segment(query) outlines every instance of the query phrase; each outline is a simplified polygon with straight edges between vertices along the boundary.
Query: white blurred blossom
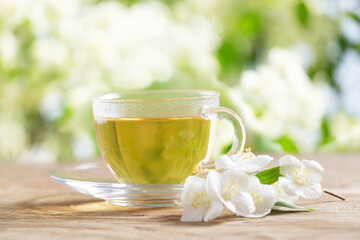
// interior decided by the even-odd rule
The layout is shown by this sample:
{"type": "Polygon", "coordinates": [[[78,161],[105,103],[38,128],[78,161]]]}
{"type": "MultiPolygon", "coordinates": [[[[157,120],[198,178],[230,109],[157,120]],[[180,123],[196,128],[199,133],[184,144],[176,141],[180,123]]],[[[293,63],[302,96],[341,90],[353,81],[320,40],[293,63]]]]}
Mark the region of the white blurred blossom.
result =
{"type": "Polygon", "coordinates": [[[218,68],[216,59],[213,55],[219,40],[211,25],[206,19],[194,16],[189,20],[181,22],[174,20],[167,6],[158,2],[137,3],[128,8],[117,1],[108,1],[87,6],[72,12],[65,17],[61,18],[57,27],[59,38],[65,41],[73,57],[70,61],[74,63],[73,70],[85,72],[91,68],[100,70],[112,86],[118,89],[141,89],[149,86],[156,81],[166,81],[174,77],[175,72],[186,62],[190,62],[189,66],[199,73],[214,76],[218,68]]]}
{"type": "Polygon", "coordinates": [[[33,1],[29,0],[1,0],[0,3],[0,16],[7,16],[2,18],[2,25],[3,23],[5,28],[9,28],[14,27],[22,23],[27,17],[29,13],[28,11],[33,1]]]}
{"type": "MultiPolygon", "coordinates": [[[[98,69],[104,74],[100,80],[108,79],[110,86],[119,89],[141,89],[149,86],[156,81],[165,81],[178,76],[174,74],[178,71],[190,71],[205,78],[216,76],[219,67],[216,59],[213,54],[219,42],[219,38],[212,25],[206,18],[193,14],[187,19],[176,19],[172,14],[168,6],[160,2],[145,2],[133,4],[129,7],[117,1],[106,1],[90,5],[88,1],[76,1],[36,0],[31,3],[21,19],[29,19],[31,32],[35,37],[35,41],[32,47],[34,57],[39,67],[44,68],[61,67],[65,77],[71,71],[87,72],[91,69],[98,69]],[[183,69],[185,62],[191,69],[183,69]]],[[[16,12],[22,12],[26,2],[15,4],[10,2],[6,6],[16,12]]]]}
{"type": "Polygon", "coordinates": [[[341,29],[343,34],[351,43],[355,44],[359,44],[360,42],[360,27],[359,23],[352,19],[348,18],[345,18],[347,19],[342,20],[340,24],[341,29]]]}
{"type": "Polygon", "coordinates": [[[311,6],[314,7],[313,9],[330,16],[334,18],[338,17],[341,13],[346,12],[359,12],[360,10],[360,5],[358,0],[345,0],[347,1],[341,0],[331,0],[333,1],[325,0],[314,0],[310,1],[307,1],[307,3],[311,3],[311,6]]]}
{"type": "Polygon", "coordinates": [[[319,129],[325,110],[324,96],[323,89],[311,82],[306,73],[301,65],[298,55],[290,50],[275,48],[269,52],[268,60],[268,64],[257,67],[256,70],[247,70],[242,75],[238,86],[230,91],[231,96],[238,105],[244,119],[248,127],[257,132],[271,139],[276,139],[286,136],[293,140],[300,151],[313,151],[318,141],[319,129]]]}
{"type": "Polygon", "coordinates": [[[292,47],[292,48],[300,58],[300,61],[302,65],[305,69],[312,65],[314,61],[314,54],[312,50],[309,45],[303,42],[296,42],[292,47]]]}
{"type": "Polygon", "coordinates": [[[63,99],[64,97],[62,92],[60,91],[51,91],[46,94],[43,99],[40,108],[40,113],[41,115],[44,119],[49,121],[53,121],[57,119],[62,116],[64,108],[64,104],[63,99]]]}
{"type": "Polygon", "coordinates": [[[55,155],[49,147],[44,144],[35,144],[23,153],[20,157],[20,161],[25,162],[32,162],[43,163],[54,162],[56,161],[56,157],[55,155]]]}
{"type": "Polygon", "coordinates": [[[338,84],[340,88],[340,101],[341,105],[345,111],[347,113],[354,116],[360,118],[360,105],[358,104],[360,100],[360,83],[359,79],[360,75],[360,55],[354,50],[346,50],[340,61],[340,62],[335,72],[335,79],[338,84]]]}
{"type": "Polygon", "coordinates": [[[17,157],[24,151],[27,146],[27,137],[26,132],[24,128],[21,124],[16,122],[12,120],[8,120],[0,119],[0,158],[4,159],[13,160],[17,157]]]}
{"type": "Polygon", "coordinates": [[[33,55],[38,64],[39,69],[40,68],[59,67],[66,66],[68,61],[68,56],[69,52],[67,46],[62,42],[56,39],[52,38],[39,38],[35,43],[33,47],[33,55]]]}
{"type": "Polygon", "coordinates": [[[75,137],[75,139],[72,143],[72,146],[75,157],[80,158],[78,159],[83,159],[91,157],[94,153],[95,147],[93,142],[89,136],[85,134],[81,134],[81,135],[75,137]]]}
{"type": "Polygon", "coordinates": [[[338,150],[344,151],[348,150],[353,151],[359,151],[360,147],[360,119],[358,118],[349,116],[343,113],[339,112],[331,119],[329,126],[330,131],[332,136],[334,136],[334,143],[336,144],[335,148],[338,150]]]}
{"type": "MultiPolygon", "coordinates": [[[[22,138],[19,149],[10,148],[1,152],[1,156],[21,156],[26,148],[27,131],[17,123],[23,122],[24,115],[38,111],[44,121],[56,121],[64,112],[65,104],[70,113],[75,113],[80,122],[88,116],[91,97],[104,92],[137,89],[145,89],[159,83],[178,81],[178,87],[216,88],[225,93],[229,87],[217,80],[220,67],[215,54],[221,42],[220,36],[226,36],[228,11],[237,5],[236,1],[200,0],[189,0],[175,3],[169,6],[159,1],[147,1],[135,2],[127,5],[119,1],[61,0],[0,0],[0,64],[5,71],[14,67],[20,67],[4,75],[10,84],[5,87],[1,94],[14,97],[13,105],[20,104],[29,97],[27,113],[11,113],[15,116],[9,128],[22,138]],[[50,82],[55,84],[50,88],[46,87],[50,82]],[[33,97],[34,89],[39,96],[33,97]]],[[[277,48],[270,51],[268,63],[243,73],[239,84],[222,99],[231,100],[242,114],[248,128],[274,140],[286,135],[293,140],[300,151],[312,151],[317,144],[320,124],[325,110],[322,90],[309,80],[302,66],[308,66],[314,60],[311,47],[301,42],[292,47],[301,53],[301,57],[291,51],[277,48]]],[[[357,115],[359,107],[355,104],[358,100],[356,75],[357,54],[346,54],[336,73],[338,79],[346,79],[340,84],[341,92],[341,101],[345,108],[346,112],[357,115]]],[[[342,129],[354,128],[346,125],[353,121],[336,118],[331,125],[331,133],[338,133],[342,129]],[[334,125],[338,121],[344,124],[334,125]]],[[[360,5],[355,1],[343,1],[337,0],[334,4],[344,11],[358,9],[360,5]]],[[[79,146],[89,146],[84,138],[75,138],[72,149],[78,157],[82,154],[79,146]]],[[[42,143],[33,143],[35,147],[30,151],[28,156],[46,152],[42,143]]],[[[342,29],[354,29],[347,38],[358,40],[357,29],[344,22],[342,29]]],[[[74,137],[75,124],[64,121],[65,133],[74,137]]],[[[220,130],[219,140],[223,146],[227,144],[232,136],[220,130]]],[[[351,133],[335,138],[343,144],[355,138],[351,133]]],[[[0,150],[7,148],[12,141],[0,140],[0,150]]],[[[8,106],[3,99],[0,107],[8,106]]],[[[83,131],[91,131],[85,125],[83,131]]],[[[85,151],[84,156],[91,153],[85,151]]]]}
{"type": "Polygon", "coordinates": [[[0,32],[0,61],[3,65],[8,67],[12,67],[15,65],[18,51],[18,47],[16,38],[13,33],[9,31],[5,31],[1,34],[0,32]]]}
{"type": "MultiPolygon", "coordinates": [[[[72,122],[66,120],[61,124],[65,130],[62,137],[69,135],[75,139],[72,143],[73,154],[79,157],[94,155],[94,147],[89,143],[93,140],[87,137],[75,137],[76,121],[81,122],[88,118],[91,97],[100,93],[132,89],[144,89],[156,82],[165,82],[171,80],[182,82],[186,79],[199,79],[204,80],[215,79],[219,67],[214,53],[217,49],[220,40],[211,22],[205,17],[196,14],[188,8],[188,17],[182,18],[165,3],[153,1],[138,2],[127,5],[118,1],[101,1],[97,2],[86,0],[75,1],[71,0],[0,0],[0,65],[6,70],[18,65],[24,68],[16,77],[16,83],[23,89],[27,89],[31,99],[26,107],[31,114],[37,110],[44,121],[57,121],[64,113],[65,106],[69,113],[77,113],[72,122]],[[35,91],[39,94],[35,97],[29,93],[35,91]],[[19,58],[21,52],[27,58],[19,58]]],[[[40,143],[31,143],[34,147],[26,150],[22,143],[16,152],[12,147],[1,153],[1,157],[32,156],[45,156],[47,151],[39,139],[40,143]]],[[[22,135],[24,140],[28,136],[25,130],[17,125],[9,127],[22,135]]],[[[0,141],[0,150],[11,145],[11,141],[0,141]]],[[[21,122],[25,114],[15,114],[16,121],[21,122]]],[[[81,126],[81,131],[88,132],[87,126],[81,126]]],[[[5,88],[8,95],[13,84],[5,88]]],[[[52,151],[62,151],[57,148],[51,145],[52,151]]],[[[22,95],[21,91],[16,91],[16,96],[22,95]]],[[[41,135],[47,136],[48,132],[41,135]]]]}

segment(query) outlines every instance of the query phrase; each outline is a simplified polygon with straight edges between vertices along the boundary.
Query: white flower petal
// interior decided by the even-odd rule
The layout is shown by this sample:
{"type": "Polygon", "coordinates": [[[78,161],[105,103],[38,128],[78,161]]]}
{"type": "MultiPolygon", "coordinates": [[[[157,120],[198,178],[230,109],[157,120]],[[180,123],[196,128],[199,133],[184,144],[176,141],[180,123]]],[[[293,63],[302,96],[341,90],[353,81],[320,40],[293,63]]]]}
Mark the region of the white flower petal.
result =
{"type": "Polygon", "coordinates": [[[249,152],[243,152],[243,153],[231,155],[230,157],[226,155],[223,155],[218,158],[215,162],[215,167],[218,169],[225,169],[238,168],[248,173],[253,173],[259,170],[269,163],[273,158],[267,155],[261,155],[256,157],[253,153],[249,152]]]}
{"type": "Polygon", "coordinates": [[[202,221],[205,214],[205,209],[203,208],[198,208],[196,209],[192,207],[190,205],[184,207],[182,215],[180,221],[187,222],[197,222],[202,221]]]}
{"type": "Polygon", "coordinates": [[[274,158],[268,155],[258,155],[257,158],[264,158],[266,161],[271,162],[274,158]]]}
{"type": "Polygon", "coordinates": [[[272,185],[277,192],[277,201],[280,201],[288,203],[293,203],[300,197],[296,195],[295,196],[291,196],[287,194],[286,193],[282,187],[280,185],[279,181],[278,181],[273,184],[272,185]]]}
{"type": "Polygon", "coordinates": [[[209,197],[212,201],[217,200],[219,200],[219,196],[221,195],[221,176],[219,172],[215,171],[210,171],[207,176],[205,186],[206,192],[207,192],[209,197]]]}
{"type": "Polygon", "coordinates": [[[261,169],[262,168],[256,165],[250,164],[243,166],[238,166],[238,168],[239,168],[243,171],[249,174],[251,174],[255,173],[261,169]]]}
{"type": "Polygon", "coordinates": [[[318,171],[318,172],[322,173],[324,172],[324,168],[321,166],[319,162],[312,160],[304,160],[306,159],[302,160],[302,162],[307,169],[310,169],[314,171],[318,171]]]}
{"type": "Polygon", "coordinates": [[[298,190],[298,186],[292,181],[283,177],[279,177],[279,183],[282,189],[284,190],[287,195],[292,196],[297,196],[299,195],[298,190]]]}
{"type": "Polygon", "coordinates": [[[205,179],[199,178],[194,176],[190,176],[185,180],[184,189],[181,196],[181,205],[186,205],[187,203],[191,203],[193,200],[193,196],[195,192],[200,192],[204,191],[204,189],[205,179]]]}
{"type": "Polygon", "coordinates": [[[249,160],[244,160],[239,154],[235,154],[231,156],[230,155],[230,160],[231,159],[233,163],[232,168],[236,168],[235,167],[243,171],[247,172],[248,170],[249,160]]]}
{"type": "Polygon", "coordinates": [[[312,172],[309,177],[310,178],[309,181],[313,183],[320,183],[322,179],[322,175],[324,171],[323,167],[317,161],[309,160],[303,160],[302,162],[304,166],[305,166],[307,170],[311,170],[312,172]]]}
{"type": "Polygon", "coordinates": [[[207,210],[204,217],[204,221],[207,222],[215,218],[220,215],[223,210],[223,206],[222,202],[218,201],[213,201],[210,206],[207,210]]]}
{"type": "Polygon", "coordinates": [[[236,179],[239,189],[242,191],[248,188],[249,180],[249,176],[240,169],[238,168],[234,168],[229,170],[222,172],[221,174],[221,185],[223,186],[225,185],[227,180],[231,181],[235,179],[236,179]]]}
{"type": "Polygon", "coordinates": [[[253,158],[246,160],[242,159],[241,157],[237,155],[233,155],[232,157],[231,155],[231,159],[236,162],[237,167],[248,173],[253,173],[258,171],[269,163],[270,163],[273,158],[267,155],[260,155],[256,157],[254,156],[253,158]]]}
{"type": "Polygon", "coordinates": [[[280,174],[287,178],[293,179],[295,176],[295,169],[301,167],[301,162],[295,157],[291,155],[287,155],[279,159],[280,170],[280,174]]]}
{"type": "Polygon", "coordinates": [[[221,155],[218,159],[215,160],[215,168],[218,169],[230,169],[235,167],[236,165],[229,156],[225,155],[221,155]]]}
{"type": "Polygon", "coordinates": [[[286,156],[281,157],[279,160],[280,165],[284,166],[285,165],[294,165],[298,167],[302,166],[301,165],[301,161],[294,156],[290,155],[286,155],[286,156]]]}
{"type": "Polygon", "coordinates": [[[206,221],[210,220],[218,216],[221,212],[223,208],[222,204],[218,196],[220,191],[220,174],[215,171],[211,171],[208,176],[207,180],[197,177],[191,176],[186,179],[184,188],[183,193],[181,197],[181,204],[184,208],[182,216],[181,221],[202,221],[203,219],[206,221]]]}
{"type": "Polygon", "coordinates": [[[314,184],[308,184],[304,186],[299,189],[299,194],[301,197],[308,198],[316,198],[320,197],[322,193],[322,189],[321,185],[317,183],[312,183],[314,184]]]}
{"type": "Polygon", "coordinates": [[[230,200],[225,200],[224,198],[220,198],[222,203],[223,203],[226,208],[232,212],[235,213],[237,212],[236,207],[232,199],[230,200]]]}
{"type": "Polygon", "coordinates": [[[276,201],[277,197],[277,193],[275,189],[270,185],[260,185],[259,189],[258,190],[260,197],[261,201],[257,202],[256,209],[253,213],[245,216],[248,217],[254,217],[254,218],[258,217],[262,217],[270,213],[270,212],[276,201]]]}
{"type": "Polygon", "coordinates": [[[251,206],[241,206],[244,204],[250,204],[244,200],[249,199],[246,195],[244,196],[242,192],[243,190],[244,192],[248,189],[249,181],[249,176],[238,168],[234,168],[236,169],[231,169],[224,172],[220,174],[221,176],[221,191],[219,195],[219,198],[228,209],[233,212],[236,213],[244,211],[247,212],[252,210],[251,206]]]}
{"type": "MultiPolygon", "coordinates": [[[[234,199],[233,199],[231,208],[228,209],[230,210],[238,216],[246,216],[254,212],[256,208],[255,207],[254,202],[250,194],[246,192],[242,192],[234,199]]],[[[229,207],[229,202],[228,205],[229,207]]]]}
{"type": "Polygon", "coordinates": [[[252,175],[249,175],[249,183],[248,187],[249,186],[247,190],[249,191],[253,190],[257,190],[259,189],[261,185],[260,180],[256,177],[252,175]]]}
{"type": "Polygon", "coordinates": [[[251,165],[254,165],[258,167],[259,168],[255,171],[257,171],[264,167],[268,164],[273,160],[273,158],[267,155],[258,155],[257,157],[253,158],[250,162],[251,165]]]}
{"type": "Polygon", "coordinates": [[[230,158],[232,161],[237,163],[243,160],[242,155],[238,154],[234,154],[230,156],[230,158]]]}

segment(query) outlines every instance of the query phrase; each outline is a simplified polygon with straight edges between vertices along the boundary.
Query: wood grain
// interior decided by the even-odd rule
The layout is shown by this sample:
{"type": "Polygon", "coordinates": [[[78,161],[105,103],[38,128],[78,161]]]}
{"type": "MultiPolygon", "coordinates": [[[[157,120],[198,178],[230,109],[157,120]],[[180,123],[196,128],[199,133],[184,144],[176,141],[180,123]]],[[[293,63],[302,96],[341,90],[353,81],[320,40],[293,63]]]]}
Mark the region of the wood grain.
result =
{"type": "Polygon", "coordinates": [[[166,208],[139,208],[114,206],[85,195],[73,191],[51,180],[49,175],[51,170],[62,165],[54,165],[14,163],[0,163],[0,239],[169,239],[264,239],[360,239],[360,155],[339,155],[337,156],[313,156],[308,158],[320,161],[326,170],[323,180],[323,188],[346,197],[346,202],[324,194],[321,198],[313,200],[299,200],[297,204],[317,210],[315,212],[274,211],[269,215],[260,219],[255,219],[236,217],[228,212],[224,212],[222,216],[209,223],[183,223],[179,221],[182,209],[178,207],[166,208]]]}

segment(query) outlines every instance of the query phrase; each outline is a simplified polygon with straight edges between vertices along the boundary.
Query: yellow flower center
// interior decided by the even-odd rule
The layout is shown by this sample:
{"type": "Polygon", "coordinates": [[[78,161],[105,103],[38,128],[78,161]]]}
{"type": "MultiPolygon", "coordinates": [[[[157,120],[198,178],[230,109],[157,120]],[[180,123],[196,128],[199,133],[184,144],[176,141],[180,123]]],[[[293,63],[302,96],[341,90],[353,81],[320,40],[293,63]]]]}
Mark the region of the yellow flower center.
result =
{"type": "Polygon", "coordinates": [[[295,169],[296,175],[295,183],[299,184],[300,185],[304,184],[309,182],[310,175],[311,175],[313,171],[311,170],[306,170],[306,169],[302,167],[295,169]]]}
{"type": "Polygon", "coordinates": [[[251,191],[250,193],[253,199],[255,207],[257,207],[258,203],[262,202],[263,200],[261,197],[259,192],[257,191],[251,191]]]}
{"type": "Polygon", "coordinates": [[[238,183],[238,179],[232,179],[226,178],[225,183],[223,186],[223,195],[226,200],[231,200],[234,195],[238,194],[239,190],[239,186],[240,187],[238,183]]]}
{"type": "Polygon", "coordinates": [[[275,182],[273,185],[275,188],[277,192],[277,198],[279,198],[281,196],[282,192],[282,187],[281,189],[279,181],[275,182]]]}
{"type": "Polygon", "coordinates": [[[210,202],[206,197],[204,192],[195,192],[194,195],[193,200],[191,206],[195,209],[199,208],[197,207],[208,208],[210,206],[210,202]]]}
{"type": "Polygon", "coordinates": [[[241,154],[239,155],[241,160],[246,162],[246,164],[249,164],[249,161],[255,157],[255,155],[251,152],[251,148],[247,148],[249,149],[245,149],[243,152],[239,153],[241,154]]]}

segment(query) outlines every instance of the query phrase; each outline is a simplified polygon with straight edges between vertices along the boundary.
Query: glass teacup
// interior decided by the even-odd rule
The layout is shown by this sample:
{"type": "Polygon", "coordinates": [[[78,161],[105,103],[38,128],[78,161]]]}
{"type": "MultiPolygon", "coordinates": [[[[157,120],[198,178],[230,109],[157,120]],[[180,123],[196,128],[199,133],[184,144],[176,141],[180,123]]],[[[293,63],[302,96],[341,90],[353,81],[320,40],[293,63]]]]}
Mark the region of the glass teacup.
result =
{"type": "Polygon", "coordinates": [[[216,126],[218,118],[224,118],[230,121],[234,128],[234,141],[231,149],[228,154],[232,154],[244,148],[245,140],[245,131],[241,120],[237,114],[229,109],[219,106],[219,92],[207,90],[169,90],[167,91],[151,91],[116,93],[107,94],[93,99],[93,112],[95,123],[97,139],[101,154],[113,174],[120,183],[133,184],[176,184],[183,183],[185,179],[195,171],[199,163],[206,164],[209,160],[215,141],[216,126]]]}

